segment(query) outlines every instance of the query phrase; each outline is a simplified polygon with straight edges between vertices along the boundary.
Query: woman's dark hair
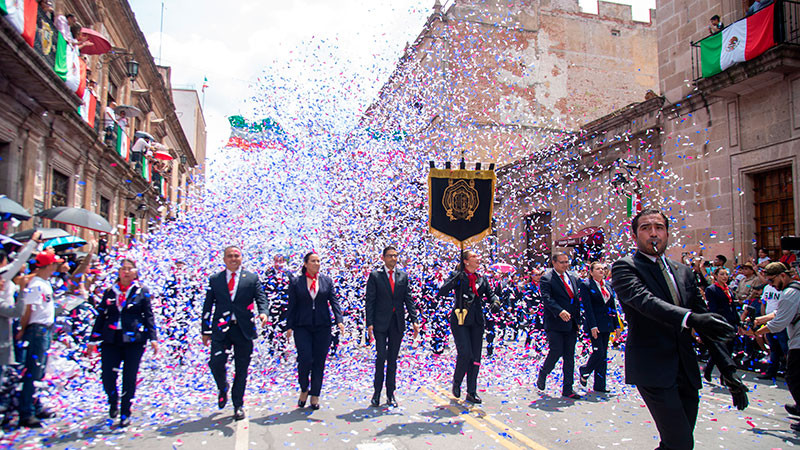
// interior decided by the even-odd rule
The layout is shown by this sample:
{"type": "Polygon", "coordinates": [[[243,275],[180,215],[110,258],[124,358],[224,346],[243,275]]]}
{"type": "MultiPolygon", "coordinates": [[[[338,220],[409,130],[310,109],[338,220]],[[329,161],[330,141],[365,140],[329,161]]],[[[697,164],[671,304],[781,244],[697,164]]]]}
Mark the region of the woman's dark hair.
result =
{"type": "Polygon", "coordinates": [[[465,267],[464,262],[469,258],[471,254],[474,254],[474,252],[470,250],[463,250],[460,255],[460,261],[458,265],[456,270],[459,271],[464,271],[465,267]]]}
{"type": "Polygon", "coordinates": [[[308,263],[309,260],[312,255],[317,254],[313,251],[311,251],[306,254],[303,259],[303,263],[304,263],[301,269],[302,274],[306,274],[306,269],[305,264],[308,263]]]}
{"type": "Polygon", "coordinates": [[[721,267],[717,267],[713,272],[713,274],[715,277],[718,276],[719,272],[724,270],[724,271],[728,272],[728,271],[725,267],[719,266],[721,267]]]}

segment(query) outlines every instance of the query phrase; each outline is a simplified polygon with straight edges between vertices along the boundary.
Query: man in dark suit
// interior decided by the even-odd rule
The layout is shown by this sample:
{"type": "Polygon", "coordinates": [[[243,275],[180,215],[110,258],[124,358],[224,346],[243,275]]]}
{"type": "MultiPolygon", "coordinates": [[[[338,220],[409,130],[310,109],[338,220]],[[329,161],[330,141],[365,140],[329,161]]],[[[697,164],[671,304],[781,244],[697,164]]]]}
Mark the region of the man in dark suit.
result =
{"type": "Polygon", "coordinates": [[[696,331],[719,363],[723,382],[732,393],[734,406],[741,410],[747,406],[747,389],[735,375],[735,365],[720,343],[733,338],[735,331],[721,316],[708,312],[690,268],[663,257],[669,237],[667,216],[655,209],[645,209],[632,220],[632,233],[637,245],[637,254],[619,259],[612,267],[612,284],[622,305],[629,326],[625,352],[626,383],[636,385],[655,422],[661,438],[659,449],[691,449],[694,445],[693,432],[697,416],[701,383],[699,368],[693,346],[692,328],[696,331]]]}
{"type": "Polygon", "coordinates": [[[221,410],[227,403],[228,387],[226,375],[226,365],[229,351],[233,346],[235,373],[231,394],[233,403],[235,420],[242,420],[245,416],[243,403],[247,374],[253,348],[253,341],[257,336],[253,309],[257,307],[262,327],[268,320],[267,312],[268,308],[265,293],[257,275],[241,269],[242,257],[241,250],[235,246],[227,246],[224,251],[223,259],[226,269],[210,277],[209,284],[203,308],[202,325],[202,340],[204,345],[212,344],[209,365],[219,391],[218,405],[221,410]]]}
{"type": "Polygon", "coordinates": [[[396,408],[397,404],[394,394],[396,383],[397,360],[405,327],[405,314],[407,310],[414,327],[414,339],[419,334],[419,326],[416,308],[410,294],[408,275],[397,267],[398,253],[395,247],[387,246],[383,251],[381,258],[385,265],[369,274],[366,290],[366,323],[370,339],[375,340],[377,353],[374,380],[374,393],[370,403],[374,407],[379,407],[380,396],[384,381],[384,364],[386,368],[386,378],[387,404],[396,408]]]}
{"type": "Polygon", "coordinates": [[[548,354],[538,375],[537,387],[540,391],[544,391],[546,387],[546,378],[556,365],[558,359],[563,358],[563,377],[562,396],[577,400],[582,397],[573,391],[574,371],[574,355],[580,319],[580,304],[578,295],[579,283],[578,279],[566,272],[570,265],[569,257],[565,253],[555,252],[552,256],[553,269],[549,270],[542,276],[540,284],[542,299],[544,306],[544,323],[549,346],[548,354]]]}

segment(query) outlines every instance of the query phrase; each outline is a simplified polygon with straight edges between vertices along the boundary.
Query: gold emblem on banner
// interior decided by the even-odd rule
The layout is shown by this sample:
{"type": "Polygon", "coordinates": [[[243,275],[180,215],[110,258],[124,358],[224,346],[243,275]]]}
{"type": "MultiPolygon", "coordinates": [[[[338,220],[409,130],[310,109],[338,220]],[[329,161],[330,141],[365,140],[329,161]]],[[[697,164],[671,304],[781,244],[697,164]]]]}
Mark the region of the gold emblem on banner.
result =
{"type": "Polygon", "coordinates": [[[41,50],[44,55],[48,55],[51,53],[53,45],[53,30],[49,23],[43,22],[41,27],[39,30],[41,41],[41,50]]]}
{"type": "Polygon", "coordinates": [[[475,182],[472,178],[469,181],[462,179],[455,181],[449,178],[448,185],[444,192],[442,203],[446,211],[448,218],[452,221],[460,219],[470,221],[477,210],[479,205],[479,193],[474,187],[475,182]]]}

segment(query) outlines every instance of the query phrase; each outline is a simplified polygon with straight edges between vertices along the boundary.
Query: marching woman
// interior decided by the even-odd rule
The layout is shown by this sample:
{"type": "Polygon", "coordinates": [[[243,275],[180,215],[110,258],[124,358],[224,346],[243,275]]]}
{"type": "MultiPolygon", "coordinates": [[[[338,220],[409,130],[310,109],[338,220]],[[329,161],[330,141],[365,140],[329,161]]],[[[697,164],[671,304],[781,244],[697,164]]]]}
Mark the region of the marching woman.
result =
{"type": "Polygon", "coordinates": [[[310,252],[304,256],[304,263],[302,269],[302,276],[294,278],[289,285],[287,316],[287,339],[293,335],[297,351],[298,369],[298,376],[301,392],[297,406],[303,408],[310,394],[310,409],[319,410],[319,402],[326,360],[332,339],[331,326],[335,322],[343,335],[344,329],[341,307],[336,295],[332,279],[319,273],[320,267],[320,258],[316,253],[310,252]],[[330,318],[333,311],[334,321],[330,318]]]}
{"type": "Polygon", "coordinates": [[[453,291],[455,301],[453,309],[449,315],[449,319],[453,336],[457,350],[457,357],[453,380],[452,392],[456,399],[460,397],[463,378],[467,376],[467,391],[466,400],[472,403],[482,403],[481,399],[477,394],[477,380],[480,367],[482,345],[485,322],[482,302],[490,302],[492,310],[496,312],[501,307],[498,297],[494,295],[487,279],[476,273],[480,266],[480,256],[472,251],[466,250],[461,252],[460,263],[457,268],[439,289],[438,296],[444,296],[453,291]]]}
{"type": "MultiPolygon", "coordinates": [[[[736,303],[728,287],[729,277],[729,273],[724,267],[720,266],[713,273],[714,283],[705,289],[705,292],[708,308],[710,312],[719,314],[724,317],[727,322],[737,330],[741,322],[737,312],[736,303]]],[[[709,358],[703,374],[706,381],[711,381],[714,366],[720,364],[712,354],[709,358]]],[[[729,356],[733,353],[735,343],[737,339],[733,339],[722,346],[727,349],[729,356]]]]}
{"type": "Polygon", "coordinates": [[[614,294],[611,289],[610,285],[606,284],[606,266],[600,262],[592,262],[590,266],[589,279],[580,284],[580,298],[585,314],[584,329],[591,336],[592,352],[587,363],[579,368],[579,379],[582,386],[586,387],[590,373],[594,372],[594,379],[593,390],[600,393],[607,393],[607,353],[610,335],[618,326],[618,320],[614,294]]]}
{"type": "Polygon", "coordinates": [[[100,342],[102,381],[109,403],[109,417],[113,419],[121,412],[119,426],[124,427],[130,423],[131,403],[135,393],[140,362],[145,350],[145,345],[149,339],[155,356],[158,352],[157,333],[151,303],[151,292],[138,282],[138,273],[135,261],[126,258],[122,260],[117,281],[112,287],[106,290],[97,308],[97,316],[91,335],[92,347],[100,342]],[[122,386],[121,405],[117,387],[117,375],[122,363],[122,386]]]}

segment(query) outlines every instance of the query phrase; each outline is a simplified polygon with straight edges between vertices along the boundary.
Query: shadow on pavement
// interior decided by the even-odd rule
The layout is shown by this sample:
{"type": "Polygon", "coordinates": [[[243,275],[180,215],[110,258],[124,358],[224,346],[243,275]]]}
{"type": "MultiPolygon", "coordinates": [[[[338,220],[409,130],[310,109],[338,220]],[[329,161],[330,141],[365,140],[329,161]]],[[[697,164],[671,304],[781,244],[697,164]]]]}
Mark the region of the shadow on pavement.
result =
{"type": "Polygon", "coordinates": [[[413,439],[425,435],[458,435],[462,432],[463,426],[463,422],[456,422],[440,423],[435,421],[433,422],[411,422],[402,424],[398,423],[392,424],[387,427],[376,434],[376,436],[400,436],[413,439]]]}
{"type": "Polygon", "coordinates": [[[788,443],[795,445],[800,445],[800,439],[797,434],[790,429],[787,423],[787,430],[780,430],[757,428],[752,428],[747,431],[757,435],[765,435],[774,437],[788,443]]]}
{"type": "Polygon", "coordinates": [[[260,425],[284,425],[296,422],[323,422],[322,420],[311,418],[311,410],[298,408],[288,412],[272,414],[264,417],[252,418],[249,422],[260,425]]]}
{"type": "Polygon", "coordinates": [[[160,434],[166,436],[178,436],[185,434],[213,431],[220,431],[224,436],[229,437],[234,435],[233,419],[232,414],[225,414],[218,412],[214,412],[211,416],[203,417],[194,421],[188,422],[184,422],[180,420],[163,425],[156,430],[160,434]]]}
{"type": "Polygon", "coordinates": [[[359,422],[381,416],[398,416],[403,415],[394,412],[388,408],[382,407],[379,408],[370,407],[366,408],[357,409],[345,414],[337,415],[336,418],[350,422],[359,422]]]}

